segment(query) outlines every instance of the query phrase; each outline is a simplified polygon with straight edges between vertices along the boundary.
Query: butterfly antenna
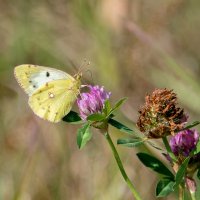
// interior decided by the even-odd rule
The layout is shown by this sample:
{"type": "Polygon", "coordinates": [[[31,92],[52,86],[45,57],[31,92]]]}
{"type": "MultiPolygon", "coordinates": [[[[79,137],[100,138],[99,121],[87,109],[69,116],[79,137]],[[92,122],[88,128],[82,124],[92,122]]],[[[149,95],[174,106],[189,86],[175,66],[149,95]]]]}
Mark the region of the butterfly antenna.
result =
{"type": "Polygon", "coordinates": [[[84,60],[80,67],[79,68],[78,73],[80,73],[84,71],[82,70],[90,65],[90,61],[87,61],[85,58],[84,60]]]}

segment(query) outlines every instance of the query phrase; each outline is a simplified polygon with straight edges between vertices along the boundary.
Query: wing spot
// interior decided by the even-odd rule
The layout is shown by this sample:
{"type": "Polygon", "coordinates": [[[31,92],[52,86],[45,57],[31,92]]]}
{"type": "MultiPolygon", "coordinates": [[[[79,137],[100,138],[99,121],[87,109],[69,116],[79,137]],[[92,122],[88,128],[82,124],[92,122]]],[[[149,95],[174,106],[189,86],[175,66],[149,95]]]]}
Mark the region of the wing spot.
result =
{"type": "Polygon", "coordinates": [[[48,87],[48,83],[44,84],[47,86],[45,87],[48,87]]]}
{"type": "Polygon", "coordinates": [[[29,79],[29,83],[32,83],[31,79],[30,81],[29,79]]]}
{"type": "Polygon", "coordinates": [[[58,115],[58,112],[56,112],[55,115],[58,115]]]}
{"type": "Polygon", "coordinates": [[[46,77],[49,77],[50,75],[51,74],[47,71],[46,73],[46,77]]]}
{"type": "Polygon", "coordinates": [[[54,98],[56,96],[52,93],[50,92],[48,93],[49,97],[50,98],[54,98]]]}
{"type": "Polygon", "coordinates": [[[36,85],[33,85],[33,88],[36,88],[36,85]]]}

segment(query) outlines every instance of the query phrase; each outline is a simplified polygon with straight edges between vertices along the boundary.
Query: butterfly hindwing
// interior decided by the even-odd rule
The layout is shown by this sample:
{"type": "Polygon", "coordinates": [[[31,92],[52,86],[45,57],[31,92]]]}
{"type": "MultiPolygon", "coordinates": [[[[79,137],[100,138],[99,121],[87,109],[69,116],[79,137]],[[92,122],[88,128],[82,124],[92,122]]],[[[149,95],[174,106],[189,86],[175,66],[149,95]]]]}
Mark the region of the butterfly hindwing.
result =
{"type": "Polygon", "coordinates": [[[78,87],[74,87],[74,82],[69,79],[64,79],[66,80],[57,80],[49,82],[44,85],[34,92],[29,98],[29,104],[35,114],[44,119],[46,119],[52,122],[57,122],[59,121],[70,111],[73,104],[76,99],[79,92],[79,88],[78,87]]]}
{"type": "Polygon", "coordinates": [[[40,87],[51,81],[55,80],[68,79],[72,81],[75,79],[70,75],[62,71],[52,68],[34,65],[28,64],[24,64],[16,67],[15,68],[14,73],[17,80],[20,85],[30,97],[39,87],[40,87]]]}

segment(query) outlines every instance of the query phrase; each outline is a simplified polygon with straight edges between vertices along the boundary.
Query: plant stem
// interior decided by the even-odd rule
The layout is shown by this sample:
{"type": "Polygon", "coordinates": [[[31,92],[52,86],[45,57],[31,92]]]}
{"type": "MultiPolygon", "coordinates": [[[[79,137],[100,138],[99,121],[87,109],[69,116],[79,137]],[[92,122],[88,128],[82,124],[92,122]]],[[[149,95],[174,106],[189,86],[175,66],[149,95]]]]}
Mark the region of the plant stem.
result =
{"type": "Polygon", "coordinates": [[[166,149],[169,155],[173,161],[176,161],[177,159],[174,155],[172,151],[168,142],[167,137],[163,137],[162,139],[166,149]]]}
{"type": "Polygon", "coordinates": [[[192,200],[196,200],[195,193],[194,191],[194,193],[190,192],[191,196],[191,198],[192,200]]]}
{"type": "Polygon", "coordinates": [[[141,200],[141,199],[134,186],[129,178],[126,173],[121,160],[118,153],[116,149],[108,132],[107,130],[105,134],[104,134],[112,150],[114,156],[119,168],[122,175],[124,179],[131,191],[136,200],[141,200]]]}
{"type": "Polygon", "coordinates": [[[185,199],[184,194],[184,187],[181,185],[179,185],[179,200],[184,200],[185,199]]]}

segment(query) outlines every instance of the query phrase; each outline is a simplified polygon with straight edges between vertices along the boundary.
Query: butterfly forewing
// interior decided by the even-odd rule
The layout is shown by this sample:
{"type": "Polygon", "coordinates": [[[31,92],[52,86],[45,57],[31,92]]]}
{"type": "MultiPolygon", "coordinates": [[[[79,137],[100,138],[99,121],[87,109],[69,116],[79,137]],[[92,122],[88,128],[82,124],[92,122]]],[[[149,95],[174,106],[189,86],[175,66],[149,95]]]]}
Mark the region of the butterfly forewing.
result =
{"type": "Polygon", "coordinates": [[[34,65],[24,64],[25,65],[20,65],[16,67],[15,68],[14,73],[17,80],[20,85],[30,97],[38,88],[47,83],[51,81],[56,80],[67,79],[74,80],[74,78],[70,75],[62,71],[52,68],[34,65]]]}

